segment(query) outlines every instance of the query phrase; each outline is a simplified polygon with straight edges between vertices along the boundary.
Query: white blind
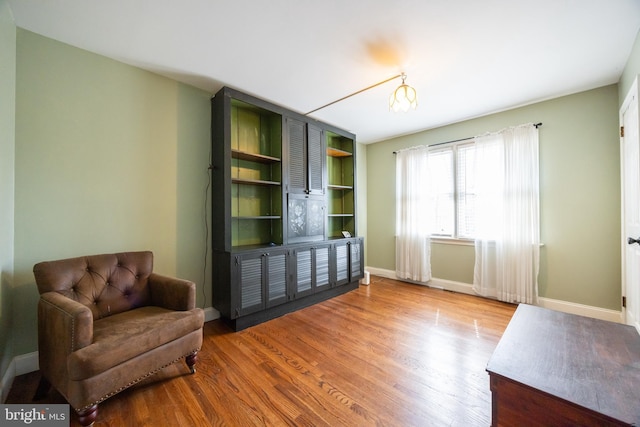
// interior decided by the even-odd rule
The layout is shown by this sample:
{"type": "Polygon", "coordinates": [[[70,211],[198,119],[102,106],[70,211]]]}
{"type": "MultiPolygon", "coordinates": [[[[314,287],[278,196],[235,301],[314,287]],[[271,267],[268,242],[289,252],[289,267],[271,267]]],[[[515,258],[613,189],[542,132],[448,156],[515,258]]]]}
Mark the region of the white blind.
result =
{"type": "Polygon", "coordinates": [[[453,237],[455,232],[454,225],[455,224],[454,217],[455,208],[454,203],[454,156],[453,148],[447,148],[429,152],[429,171],[431,188],[430,201],[433,228],[431,234],[436,235],[453,237]]]}
{"type": "Polygon", "coordinates": [[[474,179],[475,146],[471,144],[457,146],[457,174],[456,178],[457,192],[457,237],[466,238],[474,238],[476,229],[476,212],[475,208],[476,200],[476,191],[474,179]]]}

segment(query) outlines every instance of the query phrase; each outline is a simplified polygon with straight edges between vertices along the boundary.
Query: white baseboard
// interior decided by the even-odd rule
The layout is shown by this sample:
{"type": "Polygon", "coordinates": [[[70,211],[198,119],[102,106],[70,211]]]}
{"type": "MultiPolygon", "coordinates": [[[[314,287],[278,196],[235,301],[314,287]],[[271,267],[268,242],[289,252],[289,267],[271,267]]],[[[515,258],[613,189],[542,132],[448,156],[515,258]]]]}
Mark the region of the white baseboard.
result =
{"type": "Polygon", "coordinates": [[[375,275],[376,276],[385,278],[396,279],[395,271],[391,270],[383,269],[372,267],[365,267],[365,271],[369,271],[371,275],[375,275]]]}
{"type": "Polygon", "coordinates": [[[2,379],[0,392],[1,398],[0,402],[4,403],[8,395],[14,380],[17,376],[38,370],[39,369],[38,352],[37,351],[14,357],[10,363],[6,372],[2,379]]]}
{"type": "Polygon", "coordinates": [[[14,357],[13,361],[15,364],[15,376],[18,376],[35,371],[39,370],[39,364],[38,351],[25,354],[14,357]]]}
{"type": "Polygon", "coordinates": [[[597,307],[559,300],[551,299],[539,296],[537,305],[541,307],[563,312],[573,314],[609,321],[620,323],[624,323],[622,312],[614,310],[597,307]]]}
{"type": "Polygon", "coordinates": [[[0,382],[0,403],[4,403],[8,395],[12,384],[15,377],[15,365],[12,359],[7,369],[0,382]]]}
{"type": "MultiPolygon", "coordinates": [[[[38,351],[20,355],[13,358],[8,367],[0,383],[0,402],[4,403],[7,397],[15,377],[38,370],[39,368],[38,351]]],[[[212,307],[211,307],[204,308],[205,322],[211,321],[220,318],[220,312],[212,307]]]]}
{"type": "Polygon", "coordinates": [[[208,308],[204,308],[205,322],[207,322],[220,318],[220,312],[212,307],[206,307],[208,308]]]}
{"type": "Polygon", "coordinates": [[[471,284],[436,278],[431,278],[433,279],[429,282],[429,286],[442,289],[449,291],[471,295],[478,296],[478,294],[474,292],[471,284]]]}
{"type": "MultiPolygon", "coordinates": [[[[620,323],[624,323],[621,311],[612,310],[565,301],[547,298],[539,296],[537,305],[541,307],[572,314],[580,315],[593,318],[620,323]]],[[[477,295],[473,290],[471,284],[435,278],[431,278],[433,279],[427,283],[414,282],[402,279],[407,282],[471,295],[477,295]]],[[[396,278],[395,271],[370,267],[366,267],[365,270],[376,276],[400,280],[396,278]]],[[[371,284],[375,283],[375,279],[371,279],[371,284]]]]}
{"type": "Polygon", "coordinates": [[[419,285],[424,286],[471,295],[477,295],[473,290],[471,284],[443,279],[433,278],[428,283],[412,281],[405,279],[397,279],[395,271],[391,270],[381,269],[373,267],[366,267],[365,270],[370,272],[371,275],[398,280],[419,285]]]}

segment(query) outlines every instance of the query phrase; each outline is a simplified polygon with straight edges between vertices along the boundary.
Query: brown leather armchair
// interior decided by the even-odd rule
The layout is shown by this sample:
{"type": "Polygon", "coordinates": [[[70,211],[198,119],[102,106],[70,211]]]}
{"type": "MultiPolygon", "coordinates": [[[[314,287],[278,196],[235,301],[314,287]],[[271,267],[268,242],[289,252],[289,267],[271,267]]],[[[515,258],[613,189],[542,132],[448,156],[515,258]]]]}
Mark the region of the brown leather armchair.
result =
{"type": "Polygon", "coordinates": [[[153,264],[153,252],[145,251],[88,256],[38,263],[33,269],[40,296],[38,307],[38,333],[39,361],[42,377],[35,399],[46,394],[52,385],[62,394],[77,413],[81,425],[90,425],[95,421],[99,403],[184,357],[191,373],[195,372],[196,355],[202,345],[204,316],[202,309],[195,307],[195,284],[189,281],[162,276],[152,272],[153,264]]]}

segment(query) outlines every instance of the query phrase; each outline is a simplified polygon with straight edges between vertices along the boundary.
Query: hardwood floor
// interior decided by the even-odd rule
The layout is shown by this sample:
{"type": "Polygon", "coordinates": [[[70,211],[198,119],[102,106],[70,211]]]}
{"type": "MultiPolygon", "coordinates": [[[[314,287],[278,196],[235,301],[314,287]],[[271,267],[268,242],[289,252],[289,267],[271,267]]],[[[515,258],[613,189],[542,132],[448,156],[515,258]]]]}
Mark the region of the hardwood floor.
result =
{"type": "MultiPolygon", "coordinates": [[[[491,398],[486,364],[517,306],[466,295],[428,288],[373,276],[370,284],[335,298],[236,333],[218,320],[205,324],[203,349],[199,354],[196,374],[192,376],[184,363],[174,364],[148,380],[109,399],[100,405],[96,426],[130,426],[151,425],[174,426],[260,426],[264,425],[327,426],[352,426],[375,425],[400,426],[488,426],[491,420],[491,398]]],[[[16,378],[6,403],[30,403],[40,375],[36,372],[16,378]]],[[[65,403],[60,395],[52,391],[44,403],[65,403]]],[[[73,416],[71,425],[78,425],[73,416]]]]}

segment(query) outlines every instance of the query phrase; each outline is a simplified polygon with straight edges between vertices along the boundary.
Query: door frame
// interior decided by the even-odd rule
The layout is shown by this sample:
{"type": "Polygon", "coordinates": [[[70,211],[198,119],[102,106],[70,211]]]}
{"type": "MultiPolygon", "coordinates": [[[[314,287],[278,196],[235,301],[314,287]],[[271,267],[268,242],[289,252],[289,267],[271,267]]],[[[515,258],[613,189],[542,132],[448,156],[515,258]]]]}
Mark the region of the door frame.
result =
{"type": "MultiPolygon", "coordinates": [[[[638,76],[636,76],[619,110],[619,115],[620,131],[619,135],[620,139],[620,168],[621,214],[621,234],[620,238],[621,256],[621,318],[623,323],[630,324],[636,327],[640,334],[640,319],[634,318],[632,322],[628,317],[627,307],[622,303],[626,298],[628,293],[627,274],[627,258],[626,253],[628,244],[627,241],[628,233],[626,229],[627,225],[626,217],[625,194],[625,141],[624,134],[629,134],[628,130],[622,131],[624,124],[624,116],[629,107],[632,102],[639,103],[638,76]]],[[[638,124],[640,128],[640,105],[636,106],[639,117],[638,124]]],[[[640,301],[634,301],[638,305],[640,301]]],[[[640,135],[640,130],[637,134],[640,135]]],[[[640,293],[635,294],[640,296],[640,293]]]]}

